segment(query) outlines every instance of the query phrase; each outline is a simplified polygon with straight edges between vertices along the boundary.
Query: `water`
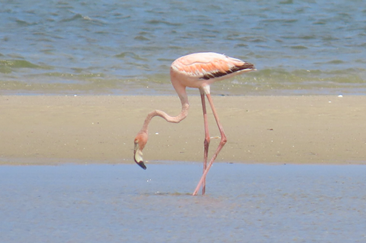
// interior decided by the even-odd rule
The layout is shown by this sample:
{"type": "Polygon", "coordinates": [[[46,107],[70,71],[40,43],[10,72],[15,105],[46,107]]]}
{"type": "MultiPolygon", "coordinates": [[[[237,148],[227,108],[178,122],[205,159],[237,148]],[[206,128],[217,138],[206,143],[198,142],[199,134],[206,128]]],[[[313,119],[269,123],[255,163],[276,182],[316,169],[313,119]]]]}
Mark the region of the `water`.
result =
{"type": "Polygon", "coordinates": [[[33,1],[0,1],[0,94],[57,94],[70,93],[93,94],[174,94],[168,75],[170,63],[180,56],[197,51],[212,51],[222,53],[249,61],[255,64],[258,71],[216,84],[212,93],[230,95],[239,95],[248,94],[257,95],[268,94],[272,95],[313,94],[349,94],[364,95],[366,91],[365,51],[366,47],[366,5],[364,1],[286,0],[270,1],[236,0],[188,1],[119,1],[115,0],[97,1],[88,1],[47,0],[33,1]]]}
{"type": "Polygon", "coordinates": [[[199,179],[202,167],[200,163],[176,163],[172,164],[152,164],[145,172],[135,165],[74,165],[52,166],[2,166],[0,172],[0,241],[9,243],[14,242],[171,242],[366,242],[366,194],[364,189],[366,185],[366,167],[361,165],[326,166],[320,165],[250,165],[217,163],[212,167],[208,176],[207,195],[194,197],[190,195],[199,179]]]}

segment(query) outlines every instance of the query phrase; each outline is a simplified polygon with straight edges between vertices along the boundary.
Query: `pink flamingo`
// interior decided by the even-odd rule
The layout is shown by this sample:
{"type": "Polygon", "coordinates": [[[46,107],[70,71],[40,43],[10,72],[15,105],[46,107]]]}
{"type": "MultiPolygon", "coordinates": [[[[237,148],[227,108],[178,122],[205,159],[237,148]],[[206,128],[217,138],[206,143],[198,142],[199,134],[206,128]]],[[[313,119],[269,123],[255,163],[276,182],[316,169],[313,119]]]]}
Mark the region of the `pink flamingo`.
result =
{"type": "Polygon", "coordinates": [[[186,87],[198,88],[200,92],[203,112],[205,136],[204,145],[204,155],[203,174],[193,194],[196,195],[202,185],[202,195],[205,195],[205,179],[209,170],[217,156],[227,141],[226,136],[221,125],[210,94],[210,85],[214,82],[234,76],[243,73],[256,70],[253,64],[217,53],[208,52],[206,53],[196,53],[184,56],[177,59],[172,63],[170,70],[171,82],[179,97],[182,105],[182,110],[177,116],[173,117],[162,111],[158,110],[153,111],[148,114],[145,120],[142,128],[138,133],[134,141],[134,160],[141,168],[146,169],[142,156],[142,152],[148,140],[148,126],[153,117],[159,116],[172,123],[178,123],[188,116],[189,105],[188,98],[186,92],[186,87]],[[210,105],[222,139],[207,166],[208,153],[210,138],[208,127],[205,99],[205,94],[210,105]]]}

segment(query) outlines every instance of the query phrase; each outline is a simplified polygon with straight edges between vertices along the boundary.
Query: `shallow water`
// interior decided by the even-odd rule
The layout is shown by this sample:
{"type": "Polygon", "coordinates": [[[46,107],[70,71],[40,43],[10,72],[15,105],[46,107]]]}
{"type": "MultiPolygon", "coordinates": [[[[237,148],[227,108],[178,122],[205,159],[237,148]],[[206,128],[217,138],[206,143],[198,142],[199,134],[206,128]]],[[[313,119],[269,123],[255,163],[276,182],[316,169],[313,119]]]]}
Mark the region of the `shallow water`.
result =
{"type": "Polygon", "coordinates": [[[0,94],[58,94],[62,93],[101,94],[174,94],[168,77],[170,63],[178,57],[189,53],[201,51],[213,51],[244,59],[255,64],[258,71],[216,84],[213,93],[229,95],[258,94],[366,94],[366,71],[365,66],[366,36],[365,32],[366,14],[366,4],[362,1],[335,0],[330,2],[325,0],[273,1],[233,0],[189,1],[118,1],[114,0],[96,1],[59,1],[54,0],[26,1],[0,1],[0,94]]]}
{"type": "Polygon", "coordinates": [[[16,242],[366,242],[366,210],[366,167],[361,165],[326,166],[318,165],[251,165],[218,163],[213,166],[208,176],[207,196],[190,196],[201,174],[201,165],[197,163],[175,163],[173,164],[151,164],[145,172],[135,165],[74,165],[52,166],[2,166],[0,172],[0,242],[16,242]]]}

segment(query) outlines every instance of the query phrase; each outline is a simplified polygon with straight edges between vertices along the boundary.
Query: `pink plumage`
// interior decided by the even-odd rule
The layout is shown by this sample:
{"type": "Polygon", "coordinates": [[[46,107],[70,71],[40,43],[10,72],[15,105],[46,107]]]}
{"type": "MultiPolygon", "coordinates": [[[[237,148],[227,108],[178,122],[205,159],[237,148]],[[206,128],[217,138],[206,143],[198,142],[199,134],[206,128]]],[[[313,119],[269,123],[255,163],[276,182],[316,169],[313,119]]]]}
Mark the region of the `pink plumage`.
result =
{"type": "Polygon", "coordinates": [[[162,111],[156,110],[149,113],[146,118],[142,128],[134,140],[134,161],[145,170],[146,168],[142,156],[142,151],[146,144],[148,139],[148,126],[152,118],[156,116],[160,116],[169,122],[178,123],[184,119],[188,114],[189,104],[186,91],[186,87],[197,88],[200,90],[203,113],[205,133],[204,150],[204,165],[203,174],[193,194],[195,196],[202,185],[202,194],[205,194],[205,179],[209,170],[217,156],[227,141],[226,137],[211,98],[210,91],[210,84],[216,81],[224,79],[246,72],[255,70],[254,64],[220,54],[211,52],[203,52],[191,54],[178,58],[172,63],[170,71],[172,85],[175,89],[181,101],[182,107],[181,113],[173,117],[162,111]],[[208,150],[210,141],[205,100],[205,95],[209,102],[221,135],[220,143],[208,164],[208,150]]]}

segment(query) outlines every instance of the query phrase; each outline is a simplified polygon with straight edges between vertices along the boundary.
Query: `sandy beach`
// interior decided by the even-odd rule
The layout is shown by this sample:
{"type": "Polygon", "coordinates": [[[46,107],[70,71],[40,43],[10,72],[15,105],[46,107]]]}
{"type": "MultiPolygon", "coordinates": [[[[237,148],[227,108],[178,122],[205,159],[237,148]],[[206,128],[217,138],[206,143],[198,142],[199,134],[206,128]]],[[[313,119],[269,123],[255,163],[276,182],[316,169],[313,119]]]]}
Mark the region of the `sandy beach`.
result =
{"type": "MultiPolygon", "coordinates": [[[[0,96],[0,118],[0,163],[13,165],[30,164],[91,163],[134,163],[132,158],[134,137],[141,127],[147,113],[155,109],[163,110],[172,115],[177,115],[180,110],[180,100],[175,96],[0,96]]],[[[366,96],[251,96],[244,97],[214,96],[213,98],[229,141],[218,156],[217,162],[264,163],[327,164],[366,164],[366,96]]],[[[187,118],[179,124],[171,124],[158,117],[153,119],[149,129],[149,141],[144,151],[144,159],[151,162],[158,161],[201,161],[203,156],[203,144],[204,134],[201,105],[199,96],[191,96],[190,101],[191,107],[187,118]]],[[[209,109],[209,114],[212,138],[219,135],[214,119],[209,109]]],[[[219,139],[211,139],[211,152],[216,148],[219,139]]]]}

